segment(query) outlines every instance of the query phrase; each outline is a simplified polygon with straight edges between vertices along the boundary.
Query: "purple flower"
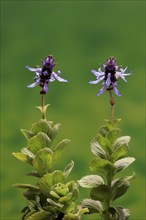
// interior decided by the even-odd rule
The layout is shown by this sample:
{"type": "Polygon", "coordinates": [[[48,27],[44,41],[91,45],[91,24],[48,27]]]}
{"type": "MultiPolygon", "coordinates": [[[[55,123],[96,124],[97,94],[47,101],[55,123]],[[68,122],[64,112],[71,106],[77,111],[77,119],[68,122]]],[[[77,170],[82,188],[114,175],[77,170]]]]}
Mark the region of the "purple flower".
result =
{"type": "Polygon", "coordinates": [[[101,90],[98,92],[98,96],[99,96],[106,90],[113,90],[114,92],[117,96],[121,96],[121,95],[117,88],[117,80],[118,78],[122,78],[125,82],[127,82],[126,78],[124,77],[129,75],[132,73],[125,73],[128,67],[127,67],[124,69],[123,69],[119,66],[116,65],[116,59],[112,57],[110,57],[105,64],[102,65],[103,71],[102,70],[100,67],[98,70],[99,71],[93,70],[90,71],[96,76],[96,80],[95,81],[91,81],[88,83],[92,84],[96,84],[100,82],[101,81],[103,81],[101,90]]]}
{"type": "Polygon", "coordinates": [[[42,61],[42,65],[41,69],[38,65],[36,68],[32,68],[28,66],[26,66],[27,69],[31,71],[36,73],[36,76],[34,78],[34,83],[31,84],[26,87],[31,88],[32,88],[38,85],[42,88],[40,92],[40,94],[46,94],[48,91],[48,87],[50,82],[52,82],[56,79],[61,82],[68,82],[68,81],[60,77],[61,72],[59,71],[56,72],[58,73],[53,72],[53,69],[55,65],[54,60],[54,58],[50,55],[42,61]]]}

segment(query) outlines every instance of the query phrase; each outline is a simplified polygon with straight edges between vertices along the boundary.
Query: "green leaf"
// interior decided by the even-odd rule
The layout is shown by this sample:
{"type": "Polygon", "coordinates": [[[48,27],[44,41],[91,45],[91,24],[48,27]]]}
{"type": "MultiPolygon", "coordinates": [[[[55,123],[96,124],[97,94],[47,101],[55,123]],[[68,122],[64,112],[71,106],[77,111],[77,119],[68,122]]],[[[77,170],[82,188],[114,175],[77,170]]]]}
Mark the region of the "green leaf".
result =
{"type": "Polygon", "coordinates": [[[108,125],[109,130],[111,130],[119,126],[119,121],[120,123],[121,119],[116,119],[113,121],[109,120],[105,120],[107,123],[107,127],[108,125]]]}
{"type": "Polygon", "coordinates": [[[112,182],[112,188],[111,186],[112,195],[112,199],[115,200],[125,194],[128,189],[130,185],[130,181],[135,178],[135,172],[132,176],[128,176],[123,178],[117,179],[112,182]]]}
{"type": "Polygon", "coordinates": [[[35,123],[32,125],[32,129],[31,129],[34,134],[35,135],[40,132],[42,132],[48,134],[49,134],[50,130],[51,130],[51,126],[50,125],[47,121],[46,119],[41,119],[39,122],[35,123]]]}
{"type": "Polygon", "coordinates": [[[120,129],[116,128],[112,130],[107,134],[107,138],[111,144],[113,144],[117,138],[120,132],[120,129]]]}
{"type": "Polygon", "coordinates": [[[74,190],[73,188],[71,201],[76,201],[78,199],[79,195],[79,191],[76,187],[74,190]]]}
{"type": "Polygon", "coordinates": [[[113,165],[110,161],[102,159],[94,158],[91,162],[89,166],[91,171],[96,172],[104,173],[106,175],[110,175],[110,177],[113,173],[115,169],[113,165]]]}
{"type": "Polygon", "coordinates": [[[28,149],[35,154],[36,154],[40,149],[45,148],[50,146],[51,142],[50,138],[44,133],[43,132],[39,132],[39,133],[30,139],[29,138],[28,145],[28,149]]]}
{"type": "Polygon", "coordinates": [[[62,172],[58,170],[54,171],[53,173],[49,173],[43,176],[39,182],[39,185],[40,189],[45,196],[46,194],[46,196],[50,194],[50,190],[53,185],[60,182],[60,183],[64,183],[64,177],[63,172],[62,172]]]}
{"type": "Polygon", "coordinates": [[[53,185],[60,182],[60,183],[64,183],[65,180],[63,172],[59,170],[56,170],[52,173],[52,177],[53,185]]]}
{"type": "Polygon", "coordinates": [[[61,197],[58,201],[61,203],[66,203],[70,201],[72,197],[72,193],[70,192],[65,196],[61,197]]]}
{"type": "Polygon", "coordinates": [[[36,197],[36,195],[40,195],[40,190],[39,189],[35,189],[31,188],[29,189],[23,193],[23,194],[27,200],[31,200],[32,201],[33,200],[34,201],[36,197]]]}
{"type": "Polygon", "coordinates": [[[28,216],[29,217],[33,214],[37,212],[34,210],[31,211],[26,214],[25,213],[22,219],[24,220],[28,220],[28,216]]]}
{"type": "Polygon", "coordinates": [[[106,152],[105,152],[97,141],[92,141],[91,144],[91,150],[94,155],[100,158],[105,159],[107,158],[106,152]]]}
{"type": "Polygon", "coordinates": [[[123,145],[124,145],[128,147],[129,141],[130,143],[131,137],[129,136],[123,136],[118,138],[117,138],[116,142],[115,140],[114,148],[117,149],[123,145]]]}
{"type": "Polygon", "coordinates": [[[118,160],[119,159],[123,158],[123,157],[127,156],[128,152],[128,149],[126,145],[122,145],[114,151],[111,156],[111,158],[114,162],[118,160]]]}
{"type": "Polygon", "coordinates": [[[127,220],[130,216],[130,211],[128,209],[121,207],[115,207],[118,208],[122,209],[123,212],[125,216],[125,220],[127,220]]]}
{"type": "Polygon", "coordinates": [[[30,201],[29,200],[28,208],[32,211],[36,211],[36,208],[34,203],[30,201]]]}
{"type": "MultiPolygon", "coordinates": [[[[55,207],[53,207],[48,204],[44,206],[43,205],[44,210],[50,212],[53,218],[53,219],[51,217],[51,220],[57,219],[55,218],[57,218],[57,214],[56,211],[57,213],[57,208],[55,207]]],[[[50,220],[50,219],[49,218],[49,220],[50,220]]]]}
{"type": "Polygon", "coordinates": [[[111,145],[109,141],[106,137],[104,137],[99,134],[93,139],[93,141],[98,143],[98,145],[100,145],[104,151],[108,154],[111,154],[111,145]]]}
{"type": "Polygon", "coordinates": [[[54,125],[50,132],[49,131],[49,136],[52,141],[57,135],[59,131],[61,124],[59,123],[55,125],[54,125]]]}
{"type": "Polygon", "coordinates": [[[52,206],[54,206],[58,208],[62,208],[63,206],[63,204],[55,202],[55,201],[50,198],[47,198],[47,202],[52,206]]]}
{"type": "Polygon", "coordinates": [[[49,173],[45,175],[41,178],[41,179],[38,184],[40,189],[45,196],[48,196],[50,193],[51,186],[53,185],[52,174],[53,173],[49,173]]]}
{"type": "MultiPolygon", "coordinates": [[[[128,219],[129,215],[130,214],[126,213],[127,217],[126,215],[125,217],[125,212],[121,207],[116,207],[116,210],[119,216],[118,215],[119,219],[120,220],[124,220],[128,219]],[[127,215],[127,214],[128,214],[128,215],[127,215]]],[[[127,212],[127,209],[126,211],[127,212]]]]}
{"type": "MultiPolygon", "coordinates": [[[[78,207],[78,209],[76,213],[74,215],[73,211],[72,213],[69,213],[68,211],[71,211],[67,209],[67,212],[66,210],[67,213],[65,215],[62,220],[80,220],[81,219],[81,215],[86,214],[87,214],[89,210],[86,208],[84,208],[78,207]]],[[[71,209],[72,211],[75,207],[75,204],[74,204],[72,209],[71,209]]]]}
{"type": "Polygon", "coordinates": [[[113,128],[113,121],[109,120],[107,120],[105,119],[106,122],[109,130],[112,130],[113,128]]]}
{"type": "Polygon", "coordinates": [[[49,105],[50,107],[50,104],[48,104],[44,106],[36,106],[37,110],[38,108],[44,116],[45,119],[46,117],[46,112],[49,105]]]}
{"type": "Polygon", "coordinates": [[[81,216],[83,214],[87,214],[89,212],[88,208],[80,208],[78,212],[78,216],[81,216]]]}
{"type": "Polygon", "coordinates": [[[121,122],[121,119],[115,119],[113,123],[114,123],[114,127],[118,127],[120,122],[121,122]]]}
{"type": "Polygon", "coordinates": [[[16,153],[14,152],[11,154],[19,160],[23,162],[25,162],[30,163],[30,162],[25,154],[21,153],[22,152],[18,152],[16,153]]]}
{"type": "Polygon", "coordinates": [[[64,139],[59,143],[58,143],[54,150],[52,151],[54,151],[53,156],[53,160],[55,163],[56,159],[57,161],[58,159],[61,155],[61,154],[68,143],[70,143],[70,140],[66,139],[64,139]]]}
{"type": "Polygon", "coordinates": [[[125,169],[136,160],[135,159],[134,157],[127,157],[116,161],[114,164],[114,165],[116,169],[115,171],[118,172],[125,169]]]}
{"type": "Polygon", "coordinates": [[[78,180],[79,185],[85,188],[92,188],[96,187],[100,185],[103,185],[104,183],[104,182],[103,178],[97,175],[90,175],[82,177],[79,181],[78,180]]]}
{"type": "Polygon", "coordinates": [[[27,176],[31,176],[40,178],[40,176],[36,171],[32,171],[26,174],[27,176]]]}
{"type": "Polygon", "coordinates": [[[66,183],[66,185],[69,189],[71,191],[79,186],[78,185],[75,181],[70,181],[66,183]]]}
{"type": "Polygon", "coordinates": [[[22,148],[21,152],[26,155],[29,160],[32,161],[32,159],[36,156],[27,148],[22,148]]]}
{"type": "Polygon", "coordinates": [[[64,173],[64,177],[67,178],[71,172],[74,166],[74,162],[72,160],[65,168],[63,172],[64,173]]]}
{"type": "Polygon", "coordinates": [[[32,158],[32,159],[36,156],[27,148],[22,148],[21,152],[26,155],[30,158],[32,158]]]}
{"type": "Polygon", "coordinates": [[[129,181],[123,180],[120,181],[120,180],[114,184],[112,188],[112,191],[113,195],[112,199],[115,200],[120,197],[124,195],[127,191],[130,185],[129,181]]]}
{"type": "Polygon", "coordinates": [[[41,200],[39,196],[37,195],[36,194],[35,200],[35,204],[38,210],[41,210],[39,211],[43,210],[42,205],[40,202],[41,202],[41,200]]]}
{"type": "Polygon", "coordinates": [[[88,214],[98,213],[102,213],[103,209],[102,205],[100,201],[96,201],[91,199],[85,199],[81,202],[81,206],[84,208],[88,208],[89,212],[88,214]]]}
{"type": "Polygon", "coordinates": [[[33,135],[33,132],[29,130],[24,129],[20,129],[22,133],[25,137],[28,141],[33,135]]]}
{"type": "Polygon", "coordinates": [[[29,184],[22,184],[16,183],[18,184],[13,184],[13,186],[18,188],[27,189],[39,190],[38,186],[29,184]]]}
{"type": "Polygon", "coordinates": [[[51,190],[50,193],[50,195],[56,199],[59,199],[60,197],[56,192],[51,190]]]}
{"type": "Polygon", "coordinates": [[[94,188],[92,188],[90,193],[91,199],[95,200],[104,201],[108,200],[109,201],[111,197],[111,191],[109,187],[105,185],[99,185],[98,187],[94,188]]]}
{"type": "Polygon", "coordinates": [[[105,126],[100,127],[99,130],[99,134],[104,137],[107,137],[105,136],[109,133],[109,129],[108,126],[105,125],[105,126]]]}
{"type": "Polygon", "coordinates": [[[53,154],[52,150],[48,148],[44,148],[44,149],[39,150],[34,159],[33,160],[33,166],[36,171],[37,171],[40,176],[41,176],[51,171],[52,165],[52,158],[53,154]]]}
{"type": "Polygon", "coordinates": [[[58,194],[60,198],[60,196],[65,196],[69,193],[69,189],[68,188],[65,184],[59,183],[55,185],[52,189],[54,189],[57,194],[58,194]]]}
{"type": "Polygon", "coordinates": [[[51,127],[55,124],[54,123],[53,121],[47,121],[47,122],[51,128],[53,128],[51,127]]]}
{"type": "Polygon", "coordinates": [[[122,207],[111,207],[110,206],[109,211],[112,215],[112,219],[115,220],[128,220],[128,219],[130,215],[130,214],[129,210],[122,207]]]}
{"type": "Polygon", "coordinates": [[[46,211],[42,211],[44,210],[40,211],[39,211],[33,214],[26,219],[27,220],[48,220],[50,216],[50,213],[46,211]]]}
{"type": "MultiPolygon", "coordinates": [[[[76,203],[72,202],[70,202],[65,204],[64,205],[64,206],[61,211],[62,212],[66,214],[71,213],[73,213],[76,207],[76,203]]],[[[73,218],[64,218],[63,216],[63,220],[66,219],[68,219],[69,220],[73,218]]]]}

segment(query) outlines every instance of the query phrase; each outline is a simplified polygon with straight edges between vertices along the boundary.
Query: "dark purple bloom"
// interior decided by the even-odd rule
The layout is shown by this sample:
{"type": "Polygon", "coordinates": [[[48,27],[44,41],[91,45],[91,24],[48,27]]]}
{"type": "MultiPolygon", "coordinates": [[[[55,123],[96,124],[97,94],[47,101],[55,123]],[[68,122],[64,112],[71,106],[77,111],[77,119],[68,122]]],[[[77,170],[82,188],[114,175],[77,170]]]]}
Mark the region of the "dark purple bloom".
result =
{"type": "Polygon", "coordinates": [[[116,65],[116,59],[112,57],[110,57],[105,64],[102,65],[103,71],[102,71],[100,67],[98,70],[99,71],[93,70],[90,71],[96,76],[96,80],[95,81],[91,81],[88,83],[92,84],[96,84],[100,82],[101,81],[103,81],[101,90],[98,92],[98,96],[99,96],[106,90],[113,90],[114,92],[117,96],[121,96],[117,88],[117,80],[118,78],[122,78],[125,82],[127,82],[126,78],[124,77],[129,75],[132,73],[125,73],[128,67],[127,67],[124,69],[123,69],[119,66],[116,65]]]}
{"type": "Polygon", "coordinates": [[[68,81],[60,77],[61,72],[59,71],[56,72],[58,73],[53,72],[53,69],[55,65],[54,60],[54,58],[50,55],[42,61],[42,66],[41,68],[37,66],[36,68],[32,68],[28,66],[26,66],[27,69],[31,71],[36,73],[36,76],[34,78],[34,83],[31,84],[26,87],[31,88],[32,88],[36,86],[37,85],[38,85],[43,89],[40,92],[40,94],[46,94],[48,91],[48,87],[49,83],[54,81],[56,79],[61,82],[68,82],[68,81]]]}

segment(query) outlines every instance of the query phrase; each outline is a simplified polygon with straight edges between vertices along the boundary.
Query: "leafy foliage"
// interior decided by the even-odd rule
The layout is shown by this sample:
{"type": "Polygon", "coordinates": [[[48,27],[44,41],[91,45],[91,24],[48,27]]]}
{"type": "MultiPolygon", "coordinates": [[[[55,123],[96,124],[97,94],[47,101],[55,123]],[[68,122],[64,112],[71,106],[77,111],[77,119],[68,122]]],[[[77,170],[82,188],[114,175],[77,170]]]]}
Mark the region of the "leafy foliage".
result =
{"type": "Polygon", "coordinates": [[[44,220],[55,220],[60,219],[65,220],[74,219],[78,220],[82,214],[88,212],[88,207],[83,208],[76,204],[76,199],[77,200],[79,196],[78,185],[73,181],[67,182],[66,179],[72,170],[74,166],[74,162],[72,161],[65,167],[64,171],[58,170],[53,170],[53,166],[55,162],[59,159],[70,140],[64,139],[57,144],[56,146],[52,147],[53,140],[59,132],[60,124],[52,124],[54,123],[45,119],[40,119],[37,123],[33,124],[31,130],[20,129],[22,133],[27,140],[28,144],[26,148],[22,148],[21,152],[14,152],[13,155],[15,157],[19,160],[30,165],[34,170],[27,175],[39,178],[35,185],[27,184],[14,184],[13,186],[20,188],[25,189],[24,196],[28,200],[28,204],[22,211],[23,215],[21,220],[37,220],[35,219],[44,220]]]}
{"type": "Polygon", "coordinates": [[[112,205],[113,201],[124,195],[127,191],[130,186],[130,182],[135,178],[135,174],[128,176],[120,178],[115,179],[116,174],[124,170],[135,161],[135,158],[128,156],[129,148],[130,136],[125,136],[119,137],[120,130],[118,127],[120,120],[119,119],[112,121],[106,119],[106,125],[102,126],[99,130],[99,132],[95,138],[91,142],[91,151],[95,157],[91,160],[89,167],[92,172],[96,173],[96,175],[90,175],[82,177],[78,182],[80,186],[86,188],[90,188],[90,195],[91,199],[85,199],[80,203],[83,208],[87,207],[90,212],[86,214],[98,213],[103,220],[127,220],[130,215],[129,210],[122,207],[114,206],[112,205]]]}

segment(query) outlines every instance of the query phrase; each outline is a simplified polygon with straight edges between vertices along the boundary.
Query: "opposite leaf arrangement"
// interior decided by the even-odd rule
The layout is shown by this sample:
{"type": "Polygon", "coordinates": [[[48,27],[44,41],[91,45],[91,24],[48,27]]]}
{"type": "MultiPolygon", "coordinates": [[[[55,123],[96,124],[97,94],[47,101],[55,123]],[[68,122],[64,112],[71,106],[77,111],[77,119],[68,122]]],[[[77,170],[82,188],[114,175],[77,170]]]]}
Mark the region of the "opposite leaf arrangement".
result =
{"type": "Polygon", "coordinates": [[[68,139],[64,139],[55,146],[53,141],[59,131],[60,125],[46,119],[46,112],[48,105],[44,105],[44,96],[48,91],[49,83],[56,79],[61,82],[66,82],[68,81],[60,77],[60,70],[56,73],[52,71],[55,65],[53,57],[50,54],[42,63],[42,67],[33,68],[26,66],[26,68],[33,72],[37,72],[33,83],[27,87],[32,88],[38,85],[41,87],[40,93],[42,97],[42,101],[41,106],[37,107],[41,110],[42,118],[38,122],[33,124],[30,130],[20,129],[28,142],[27,147],[22,148],[21,152],[13,153],[14,156],[21,161],[30,165],[34,170],[26,175],[37,178],[36,184],[14,184],[15,187],[25,189],[24,195],[28,202],[27,206],[22,209],[22,220],[79,220],[83,214],[90,214],[97,213],[98,217],[103,220],[126,220],[129,218],[130,214],[129,210],[120,206],[113,205],[114,201],[125,194],[130,185],[130,181],[135,178],[135,174],[116,179],[116,174],[122,171],[135,161],[135,158],[128,156],[130,137],[126,136],[119,137],[120,130],[118,127],[120,119],[114,119],[114,109],[115,101],[112,92],[113,90],[116,95],[121,96],[117,88],[117,80],[119,77],[126,81],[125,76],[130,74],[129,73],[125,73],[126,69],[122,69],[116,65],[116,60],[112,57],[107,60],[106,64],[102,66],[103,72],[100,67],[97,71],[92,69],[92,73],[97,77],[97,81],[90,81],[91,84],[95,84],[103,80],[102,88],[97,95],[101,95],[104,91],[109,91],[111,110],[111,120],[106,120],[106,124],[100,128],[98,134],[91,142],[91,151],[95,157],[91,162],[89,166],[91,171],[97,174],[84,176],[79,181],[67,181],[67,178],[71,172],[74,166],[74,162],[72,161],[67,165],[63,171],[59,170],[54,170],[54,165],[63,153],[64,149],[70,141],[68,139]],[[79,192],[79,186],[90,189],[90,198],[84,199],[78,204],[79,192]],[[120,72],[117,70],[120,68],[120,72]]]}

